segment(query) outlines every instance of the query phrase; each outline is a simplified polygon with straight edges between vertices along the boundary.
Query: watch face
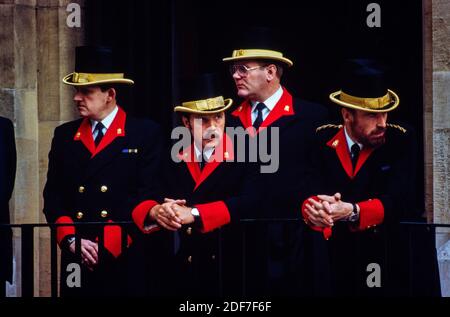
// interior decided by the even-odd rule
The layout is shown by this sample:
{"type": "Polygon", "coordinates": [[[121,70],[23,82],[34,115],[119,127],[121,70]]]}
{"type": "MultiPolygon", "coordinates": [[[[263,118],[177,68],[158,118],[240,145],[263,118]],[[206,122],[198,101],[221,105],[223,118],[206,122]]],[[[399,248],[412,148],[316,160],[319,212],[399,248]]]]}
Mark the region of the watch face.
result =
{"type": "Polygon", "coordinates": [[[194,216],[199,216],[199,212],[197,208],[193,208],[191,211],[191,214],[194,216]]]}
{"type": "Polygon", "coordinates": [[[356,212],[354,212],[349,216],[348,221],[352,222],[356,222],[357,221],[359,217],[358,218],[358,213],[356,212]]]}

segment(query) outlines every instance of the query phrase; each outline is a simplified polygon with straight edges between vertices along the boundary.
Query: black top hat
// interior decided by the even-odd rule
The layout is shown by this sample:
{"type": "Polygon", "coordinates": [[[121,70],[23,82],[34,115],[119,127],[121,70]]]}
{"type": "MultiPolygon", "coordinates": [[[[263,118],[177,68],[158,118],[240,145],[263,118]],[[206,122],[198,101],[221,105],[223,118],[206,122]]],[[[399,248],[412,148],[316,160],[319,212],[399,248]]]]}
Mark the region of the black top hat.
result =
{"type": "Polygon", "coordinates": [[[75,72],[68,74],[63,79],[63,83],[74,86],[82,86],[106,84],[134,84],[133,80],[124,78],[124,74],[119,65],[118,59],[111,47],[87,46],[76,47],[75,72]]]}
{"type": "Polygon", "coordinates": [[[222,93],[222,87],[218,75],[213,73],[205,73],[193,78],[186,78],[182,79],[180,84],[181,90],[180,94],[181,96],[181,106],[175,106],[174,111],[177,112],[182,112],[202,114],[212,114],[221,112],[227,110],[233,103],[232,98],[224,99],[222,93]]]}
{"type": "Polygon", "coordinates": [[[280,61],[289,67],[293,65],[293,62],[289,59],[283,56],[283,52],[280,52],[281,48],[279,33],[278,31],[272,28],[264,27],[252,27],[244,31],[237,42],[238,49],[234,50],[231,57],[223,58],[223,61],[234,61],[250,59],[260,59],[280,61]]]}
{"type": "Polygon", "coordinates": [[[385,76],[385,69],[377,60],[360,58],[347,60],[344,65],[342,72],[341,90],[331,93],[329,97],[331,101],[345,107],[371,112],[387,112],[396,108],[399,104],[399,98],[397,94],[391,90],[387,88],[385,76]]]}

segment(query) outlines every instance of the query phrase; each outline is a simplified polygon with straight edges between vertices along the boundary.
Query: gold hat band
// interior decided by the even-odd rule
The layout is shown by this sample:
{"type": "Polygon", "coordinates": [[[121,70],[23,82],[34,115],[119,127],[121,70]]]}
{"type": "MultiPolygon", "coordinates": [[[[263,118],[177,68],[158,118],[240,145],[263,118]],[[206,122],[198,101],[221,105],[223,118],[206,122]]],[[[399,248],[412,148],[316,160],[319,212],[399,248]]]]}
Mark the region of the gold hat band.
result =
{"type": "Polygon", "coordinates": [[[267,56],[281,58],[284,56],[281,52],[271,50],[255,49],[240,49],[238,50],[234,50],[232,54],[232,57],[250,56],[260,56],[265,57],[267,56]]]}
{"type": "Polygon", "coordinates": [[[75,83],[87,83],[100,81],[104,80],[119,79],[124,79],[124,74],[122,73],[80,73],[74,72],[72,75],[72,82],[75,83]]]}
{"type": "Polygon", "coordinates": [[[283,53],[278,51],[263,49],[239,49],[233,51],[232,56],[230,57],[223,58],[223,61],[233,61],[249,59],[259,59],[276,60],[287,64],[290,68],[294,63],[289,59],[283,56],[283,53]]]}
{"type": "Polygon", "coordinates": [[[340,101],[352,104],[352,105],[359,106],[364,108],[373,109],[381,109],[385,107],[391,103],[392,101],[389,92],[385,95],[381,97],[375,98],[364,98],[352,96],[345,93],[341,91],[339,98],[340,101]]]}
{"type": "Polygon", "coordinates": [[[197,110],[201,111],[212,110],[226,106],[225,105],[223,96],[218,96],[220,97],[209,98],[209,99],[193,101],[185,102],[182,103],[182,106],[193,110],[197,110]]]}

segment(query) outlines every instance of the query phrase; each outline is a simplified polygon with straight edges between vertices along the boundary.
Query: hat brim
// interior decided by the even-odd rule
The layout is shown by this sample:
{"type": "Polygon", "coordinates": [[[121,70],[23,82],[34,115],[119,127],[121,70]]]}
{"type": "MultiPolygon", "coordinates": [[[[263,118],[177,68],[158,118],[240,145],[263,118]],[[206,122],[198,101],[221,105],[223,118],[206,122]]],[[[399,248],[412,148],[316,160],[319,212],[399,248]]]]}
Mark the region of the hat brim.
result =
{"type": "Polygon", "coordinates": [[[124,78],[105,79],[101,80],[86,82],[81,83],[75,82],[72,81],[73,75],[75,73],[71,73],[62,78],[62,82],[65,84],[73,86],[90,86],[97,85],[112,84],[116,84],[133,85],[134,81],[130,79],[124,78]]]}
{"type": "Polygon", "coordinates": [[[259,59],[268,60],[274,60],[282,62],[288,66],[289,67],[293,66],[293,62],[287,58],[283,57],[266,56],[262,55],[244,55],[246,56],[228,57],[221,59],[225,62],[229,62],[243,60],[255,60],[259,59]]]}
{"type": "Polygon", "coordinates": [[[367,108],[356,105],[340,100],[339,98],[342,91],[338,91],[331,93],[329,97],[332,102],[344,107],[350,108],[363,111],[377,113],[388,112],[393,110],[398,107],[400,101],[398,95],[393,91],[388,89],[388,93],[390,94],[391,98],[393,101],[384,107],[382,108],[377,109],[367,108]]]}
{"type": "Polygon", "coordinates": [[[225,106],[217,109],[211,110],[197,110],[181,106],[177,106],[174,108],[174,112],[180,112],[198,114],[214,114],[219,113],[225,111],[231,107],[234,101],[230,98],[224,100],[225,106]]]}

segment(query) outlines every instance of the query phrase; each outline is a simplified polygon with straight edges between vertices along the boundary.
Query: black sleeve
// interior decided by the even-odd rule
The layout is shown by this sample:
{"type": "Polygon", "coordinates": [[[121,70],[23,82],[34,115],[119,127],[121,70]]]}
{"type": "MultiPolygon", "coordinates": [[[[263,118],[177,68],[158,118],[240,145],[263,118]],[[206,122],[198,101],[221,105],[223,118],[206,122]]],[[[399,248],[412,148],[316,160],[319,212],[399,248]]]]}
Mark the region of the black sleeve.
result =
{"type": "Polygon", "coordinates": [[[391,153],[395,158],[392,163],[391,167],[392,171],[388,182],[386,191],[379,197],[382,202],[385,210],[385,223],[396,223],[400,221],[417,220],[423,211],[416,199],[417,195],[416,185],[417,163],[416,165],[417,149],[416,134],[409,126],[407,134],[398,135],[395,139],[395,148],[391,148],[391,153]]]}
{"type": "MultiPolygon", "coordinates": [[[[163,137],[159,125],[150,122],[144,130],[143,128],[144,133],[142,141],[142,156],[138,162],[138,173],[136,181],[136,191],[131,195],[130,195],[123,201],[121,209],[126,210],[130,212],[123,214],[127,217],[119,220],[124,221],[133,221],[132,216],[132,212],[137,205],[146,200],[150,200],[161,201],[162,189],[162,184],[160,175],[162,170],[161,161],[161,154],[163,150],[163,137]]],[[[141,234],[137,227],[133,226],[133,230],[130,232],[134,238],[141,235],[141,234]]]]}
{"type": "Polygon", "coordinates": [[[138,185],[137,183],[138,191],[137,196],[133,198],[135,207],[139,202],[148,199],[159,201],[162,194],[161,189],[162,184],[160,176],[162,168],[162,164],[161,157],[162,157],[164,140],[159,125],[153,124],[151,129],[148,129],[144,141],[144,151],[142,159],[139,162],[139,166],[138,185]]]}

